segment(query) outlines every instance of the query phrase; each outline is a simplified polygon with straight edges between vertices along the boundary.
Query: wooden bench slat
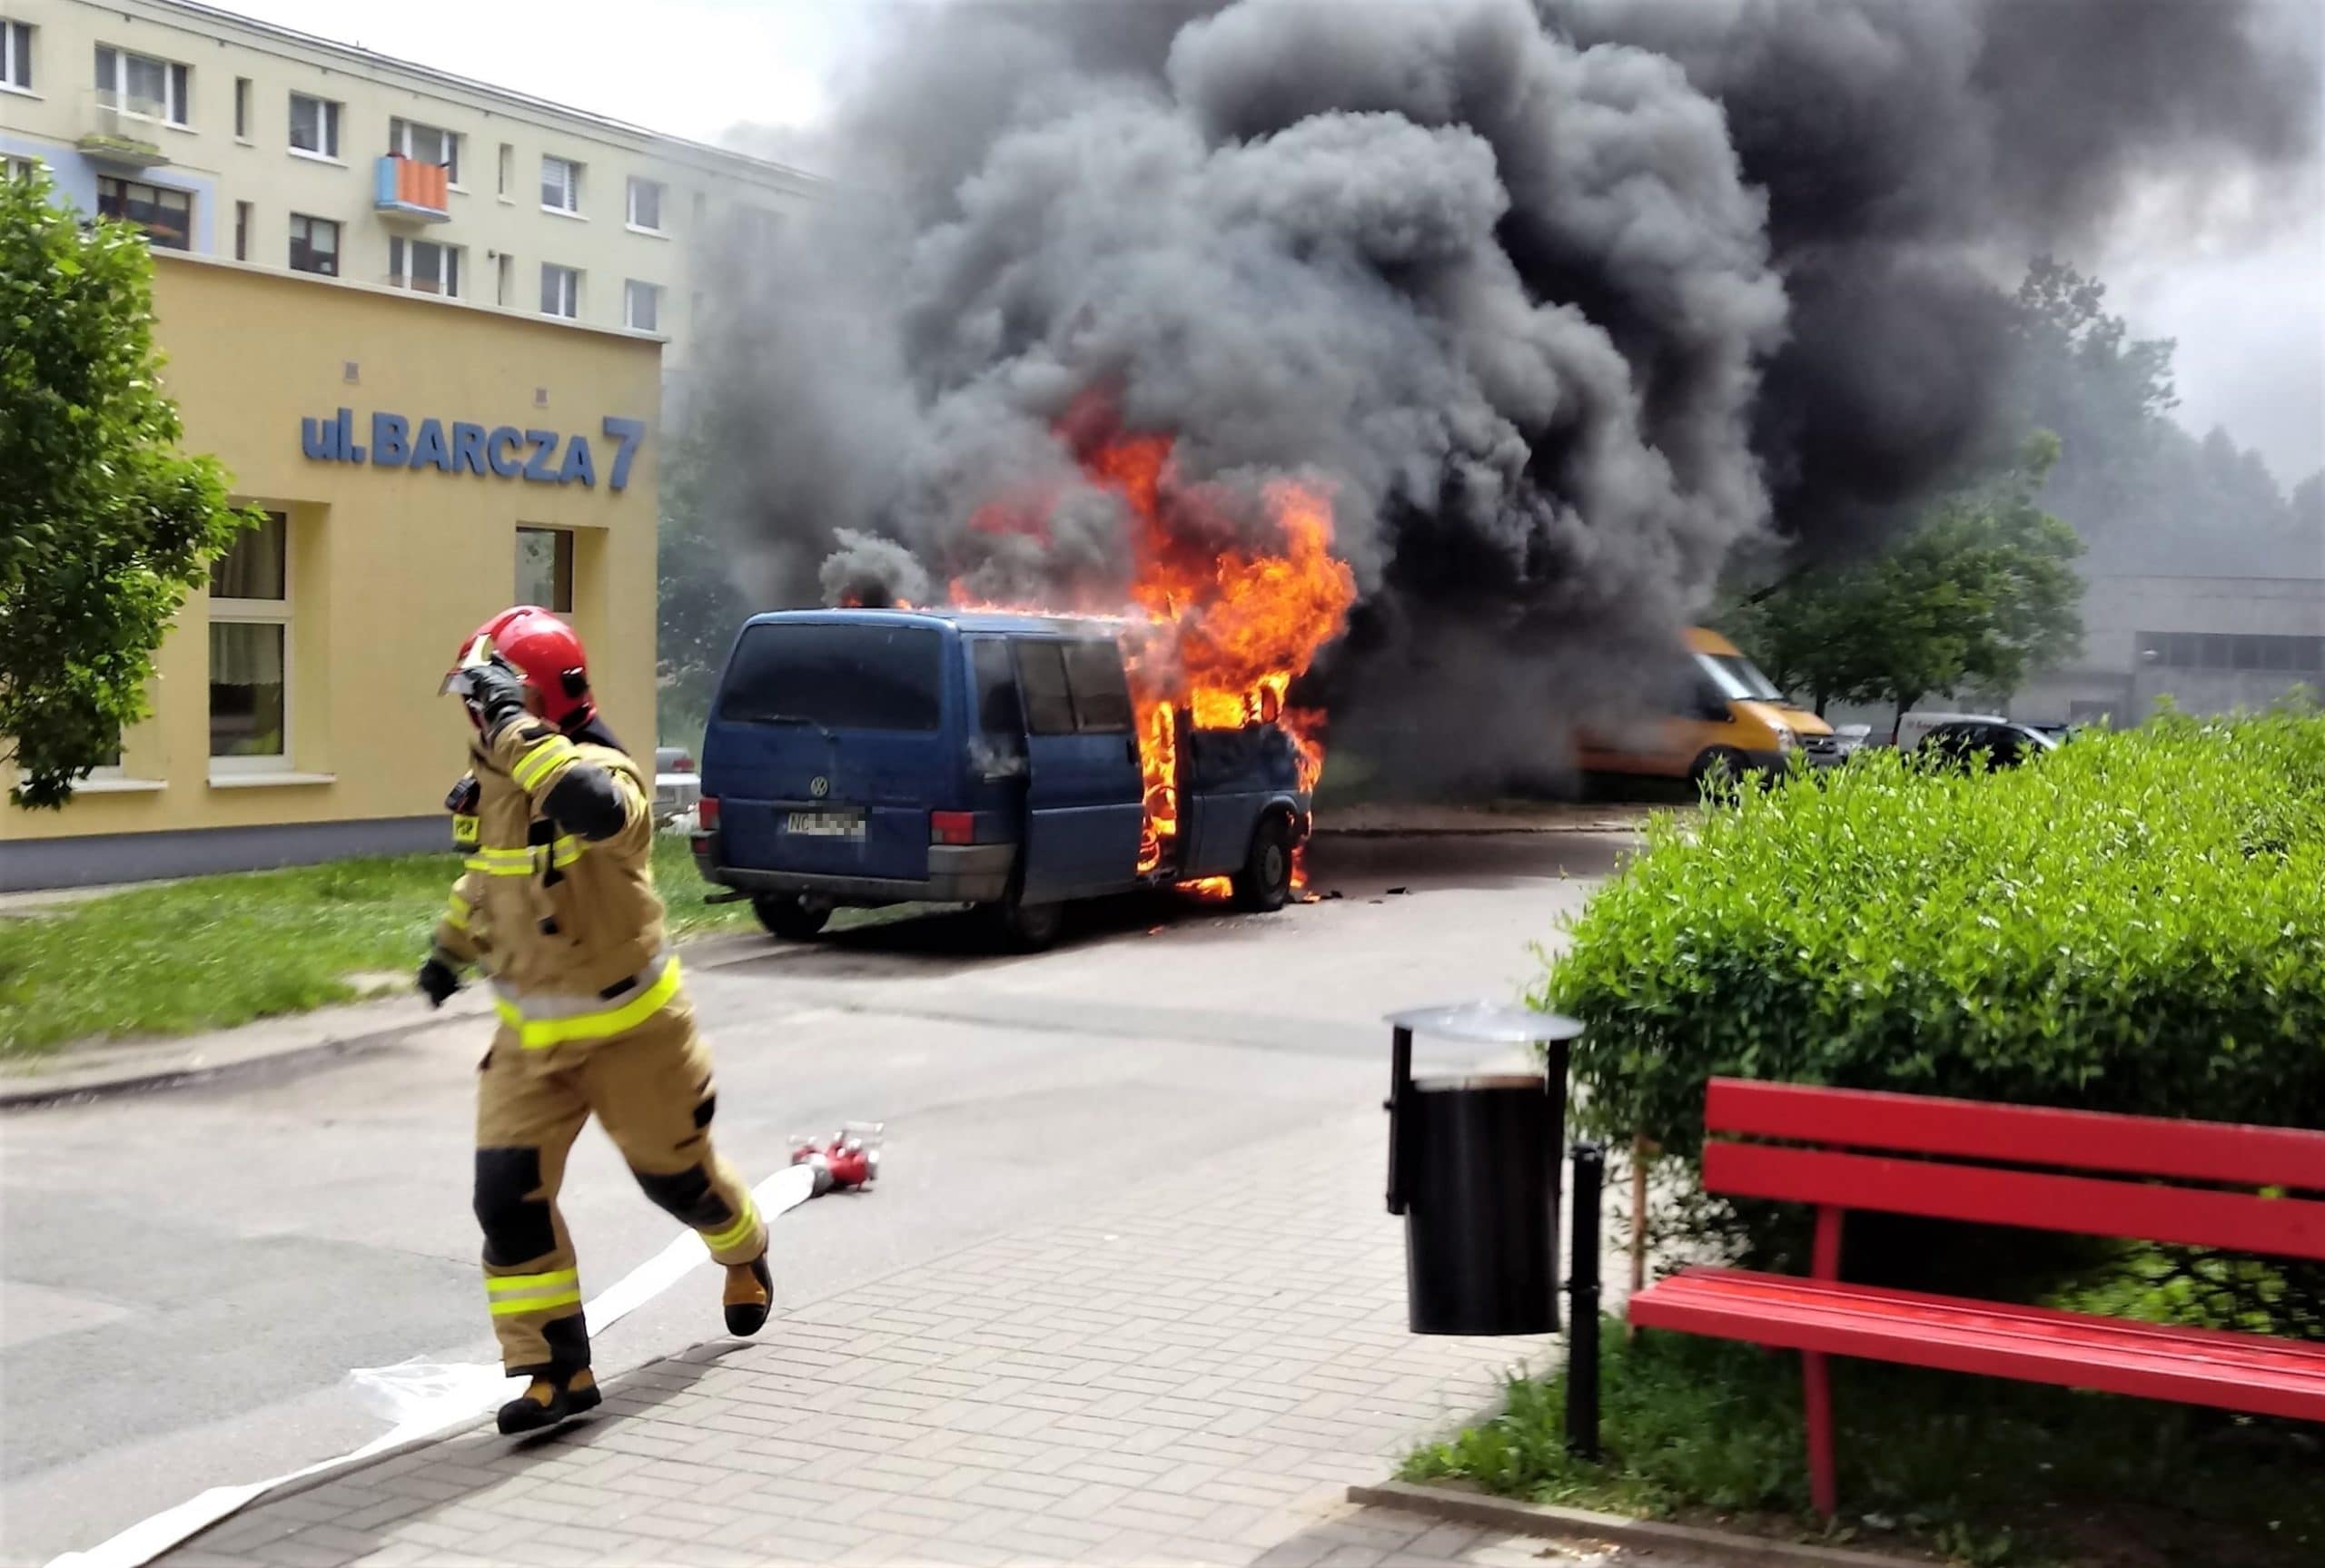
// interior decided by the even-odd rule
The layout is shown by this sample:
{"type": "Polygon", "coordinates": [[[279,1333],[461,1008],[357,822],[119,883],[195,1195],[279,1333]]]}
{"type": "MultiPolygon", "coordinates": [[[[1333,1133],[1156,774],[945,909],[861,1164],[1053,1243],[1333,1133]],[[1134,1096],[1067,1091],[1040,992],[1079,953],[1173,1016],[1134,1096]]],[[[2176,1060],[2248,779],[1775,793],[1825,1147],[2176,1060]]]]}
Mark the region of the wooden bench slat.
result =
{"type": "Polygon", "coordinates": [[[1628,1316],[1635,1325],[1786,1348],[2071,1386],[2296,1419],[2325,1420],[2325,1348],[2261,1336],[2127,1323],[2117,1319],[1733,1270],[1696,1269],[1668,1277],[1631,1298],[1628,1316]]]}
{"type": "Polygon", "coordinates": [[[2325,1260],[2325,1202],[2212,1191],[2081,1176],[2056,1175],[1825,1150],[1714,1142],[1703,1153],[1703,1183],[1707,1190],[1730,1195],[2010,1226],[2325,1260]]]}
{"type": "Polygon", "coordinates": [[[1918,1095],[1713,1079],[1707,1099],[1707,1131],[1905,1152],[1943,1155],[2260,1187],[2276,1186],[2325,1191],[2325,1132],[1989,1103],[1918,1095]]]}

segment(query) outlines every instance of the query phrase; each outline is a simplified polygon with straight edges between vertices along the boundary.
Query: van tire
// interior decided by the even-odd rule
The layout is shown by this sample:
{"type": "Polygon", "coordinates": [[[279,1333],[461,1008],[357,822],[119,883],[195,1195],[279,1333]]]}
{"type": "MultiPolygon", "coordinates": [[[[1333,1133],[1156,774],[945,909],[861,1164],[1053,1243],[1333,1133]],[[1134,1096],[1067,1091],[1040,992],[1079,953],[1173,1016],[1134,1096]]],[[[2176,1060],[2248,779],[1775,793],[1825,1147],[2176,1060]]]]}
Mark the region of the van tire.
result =
{"type": "Polygon", "coordinates": [[[1688,779],[1699,798],[1708,795],[1723,803],[1733,803],[1749,773],[1749,761],[1742,753],[1728,747],[1711,747],[1697,757],[1689,769],[1688,779]],[[1725,779],[1720,788],[1713,789],[1714,778],[1724,770],[1725,779]]]}
{"type": "Polygon", "coordinates": [[[1022,902],[1014,887],[1008,896],[999,902],[979,906],[975,912],[991,942],[1001,951],[1018,953],[1041,952],[1055,944],[1063,930],[1066,907],[1064,903],[1028,904],[1022,902]]]}
{"type": "Polygon", "coordinates": [[[811,941],[823,931],[832,913],[830,905],[809,902],[796,895],[760,894],[751,899],[754,913],[768,933],[781,940],[798,942],[811,941]]]}
{"type": "Polygon", "coordinates": [[[1273,912],[1281,910],[1289,901],[1293,875],[1293,846],[1291,821],[1279,811],[1265,815],[1254,832],[1245,865],[1233,878],[1233,891],[1238,906],[1250,912],[1273,912]]]}

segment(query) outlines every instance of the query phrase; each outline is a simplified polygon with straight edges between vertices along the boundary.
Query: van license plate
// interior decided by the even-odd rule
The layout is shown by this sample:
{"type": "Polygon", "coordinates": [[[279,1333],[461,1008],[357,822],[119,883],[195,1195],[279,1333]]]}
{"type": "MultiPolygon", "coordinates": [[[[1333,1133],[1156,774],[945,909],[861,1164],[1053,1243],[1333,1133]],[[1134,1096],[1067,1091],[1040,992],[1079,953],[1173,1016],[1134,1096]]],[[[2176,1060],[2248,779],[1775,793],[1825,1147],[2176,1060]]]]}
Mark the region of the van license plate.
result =
{"type": "Polygon", "coordinates": [[[860,839],[865,835],[865,817],[861,809],[794,811],[787,814],[787,832],[795,835],[822,837],[860,839]]]}

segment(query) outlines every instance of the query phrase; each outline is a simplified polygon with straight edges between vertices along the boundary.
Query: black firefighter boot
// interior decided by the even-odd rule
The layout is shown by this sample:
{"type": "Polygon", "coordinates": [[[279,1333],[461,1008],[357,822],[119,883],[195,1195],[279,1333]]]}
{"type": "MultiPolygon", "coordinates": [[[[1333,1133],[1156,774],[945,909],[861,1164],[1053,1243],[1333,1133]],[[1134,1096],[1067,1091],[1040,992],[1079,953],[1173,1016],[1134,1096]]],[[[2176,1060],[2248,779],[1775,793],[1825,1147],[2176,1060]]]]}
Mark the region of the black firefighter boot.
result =
{"type": "Polygon", "coordinates": [[[551,1368],[535,1375],[524,1394],[502,1405],[497,1414],[499,1433],[510,1435],[543,1430],[599,1405],[602,1397],[589,1368],[551,1368]]]}
{"type": "Polygon", "coordinates": [[[772,1277],[764,1248],[759,1257],[746,1264],[727,1266],[723,1301],[725,1323],[728,1332],[741,1337],[755,1335],[769,1317],[772,1301],[772,1277]]]}

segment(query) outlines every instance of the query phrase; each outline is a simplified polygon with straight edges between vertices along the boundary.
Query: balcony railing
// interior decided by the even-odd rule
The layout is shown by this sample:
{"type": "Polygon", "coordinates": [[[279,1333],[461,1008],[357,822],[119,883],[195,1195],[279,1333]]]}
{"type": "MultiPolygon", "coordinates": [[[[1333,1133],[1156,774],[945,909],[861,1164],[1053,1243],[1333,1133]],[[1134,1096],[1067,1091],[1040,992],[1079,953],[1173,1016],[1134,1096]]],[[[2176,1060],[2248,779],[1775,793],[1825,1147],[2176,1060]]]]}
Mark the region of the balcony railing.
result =
{"type": "Polygon", "coordinates": [[[160,101],[109,89],[91,89],[84,98],[76,148],[94,161],[131,168],[147,168],[167,163],[171,161],[158,140],[159,127],[166,119],[165,107],[160,101]]]}
{"type": "Polygon", "coordinates": [[[449,173],[445,166],[410,160],[398,154],[387,154],[377,160],[375,177],[375,211],[384,217],[426,223],[446,222],[449,218],[449,173]]]}

